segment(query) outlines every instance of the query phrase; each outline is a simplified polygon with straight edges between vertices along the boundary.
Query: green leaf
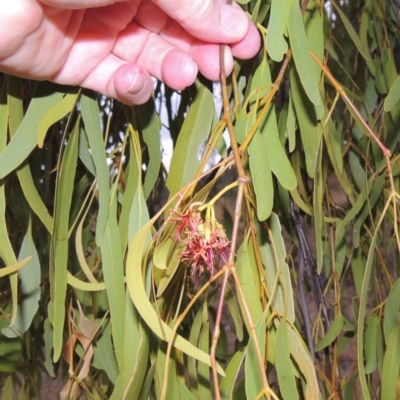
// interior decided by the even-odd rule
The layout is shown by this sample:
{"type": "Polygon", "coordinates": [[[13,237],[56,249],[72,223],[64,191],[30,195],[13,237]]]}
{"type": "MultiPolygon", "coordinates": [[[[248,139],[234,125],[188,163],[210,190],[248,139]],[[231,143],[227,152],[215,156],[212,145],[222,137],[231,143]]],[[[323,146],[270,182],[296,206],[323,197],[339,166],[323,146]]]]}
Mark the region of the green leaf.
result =
{"type": "Polygon", "coordinates": [[[230,361],[225,371],[226,376],[221,379],[220,386],[220,392],[222,400],[231,400],[234,392],[234,387],[238,380],[241,367],[246,354],[244,349],[239,349],[233,356],[230,361]]]}
{"type": "Polygon", "coordinates": [[[306,380],[306,384],[305,397],[308,400],[320,400],[320,392],[318,387],[318,383],[316,377],[316,373],[312,359],[304,344],[300,338],[299,334],[291,328],[289,329],[290,345],[290,351],[292,356],[306,380]]]}
{"type": "MultiPolygon", "coordinates": [[[[364,207],[368,197],[370,194],[372,188],[376,185],[382,187],[383,181],[385,178],[385,174],[379,176],[377,177],[375,173],[369,179],[363,190],[359,195],[356,201],[351,209],[347,213],[344,219],[338,222],[336,230],[336,240],[343,236],[343,231],[350,222],[360,211],[364,207]]],[[[368,213],[363,217],[366,218],[368,213]]],[[[368,204],[367,206],[368,210],[369,210],[368,204]]]]}
{"type": "MultiPolygon", "coordinates": [[[[260,367],[258,362],[254,337],[251,336],[246,350],[245,367],[245,384],[247,399],[254,399],[258,398],[263,389],[263,382],[262,375],[265,371],[260,371],[260,367]]],[[[263,314],[255,325],[254,329],[261,355],[265,354],[266,335],[265,332],[266,328],[263,314]]]]}
{"type": "MultiPolygon", "coordinates": [[[[187,361],[187,368],[189,379],[190,387],[193,394],[196,398],[200,398],[199,389],[199,382],[197,368],[197,361],[190,357],[187,361]]],[[[200,335],[203,324],[203,308],[200,306],[191,326],[189,338],[190,343],[197,347],[200,335]]]]}
{"type": "Polygon", "coordinates": [[[160,132],[161,126],[160,119],[155,109],[154,99],[150,99],[147,103],[135,107],[144,141],[146,143],[149,156],[149,164],[147,165],[145,178],[143,186],[144,198],[147,199],[159,175],[161,163],[161,147],[160,132]]]}
{"type": "Polygon", "coordinates": [[[116,360],[111,338],[110,328],[109,323],[103,330],[101,338],[97,342],[97,346],[95,350],[97,349],[103,366],[108,376],[113,383],[115,383],[118,375],[118,364],[116,360]]]}
{"type": "Polygon", "coordinates": [[[278,325],[276,335],[276,342],[275,353],[276,367],[280,391],[283,399],[288,400],[297,400],[299,397],[296,386],[296,382],[290,357],[290,342],[288,325],[285,318],[283,318],[278,325]]]}
{"type": "MultiPolygon", "coordinates": [[[[145,225],[138,232],[129,246],[126,263],[127,267],[126,272],[127,284],[130,295],[135,306],[142,318],[153,332],[162,340],[169,341],[172,333],[171,329],[164,321],[160,320],[158,315],[151,304],[149,300],[144,287],[142,271],[142,257],[137,255],[142,255],[145,248],[145,244],[147,240],[152,225],[163,211],[163,210],[157,214],[145,225]]],[[[188,355],[211,366],[211,361],[209,355],[201,351],[179,335],[177,335],[174,341],[174,346],[188,355]]],[[[222,368],[218,365],[218,372],[222,375],[224,375],[222,368]]]]}
{"type": "Polygon", "coordinates": [[[268,158],[270,167],[272,171],[284,188],[288,190],[292,190],[296,188],[297,184],[296,176],[286,154],[285,150],[280,141],[278,128],[276,120],[275,108],[271,107],[267,117],[267,119],[261,130],[262,135],[265,136],[265,156],[268,158]]]}
{"type": "Polygon", "coordinates": [[[51,323],[49,319],[50,318],[46,318],[44,322],[44,336],[45,360],[44,365],[48,374],[52,377],[54,378],[56,376],[54,370],[54,366],[52,361],[53,337],[53,332],[51,323]]]}
{"type": "Polygon", "coordinates": [[[338,314],[338,315],[333,322],[325,335],[319,342],[315,347],[315,351],[317,352],[323,349],[328,346],[336,340],[340,333],[342,329],[344,320],[343,321],[343,316],[342,314],[338,314]]]}
{"type": "Polygon", "coordinates": [[[400,322],[392,330],[390,333],[385,354],[384,359],[381,377],[382,377],[381,388],[381,400],[391,400],[397,398],[397,394],[396,387],[399,377],[400,361],[400,322]]]}
{"type": "Polygon", "coordinates": [[[185,385],[182,381],[181,379],[177,379],[179,395],[181,400],[196,400],[196,399],[191,392],[185,385]]]}
{"type": "Polygon", "coordinates": [[[360,303],[357,321],[357,359],[359,371],[359,377],[363,398],[367,400],[371,399],[365,374],[364,359],[363,360],[364,352],[364,329],[365,317],[368,300],[369,284],[370,282],[372,269],[374,264],[375,256],[377,236],[378,231],[377,229],[373,236],[369,247],[367,260],[363,277],[360,298],[360,303]]]}
{"type": "Polygon", "coordinates": [[[239,341],[243,341],[243,323],[240,314],[236,298],[233,291],[228,281],[226,288],[225,300],[228,307],[229,313],[232,318],[234,322],[236,339],[239,341]]]}
{"type": "Polygon", "coordinates": [[[293,68],[290,72],[290,83],[292,98],[296,114],[301,136],[301,142],[304,148],[306,165],[308,175],[312,178],[314,177],[317,163],[318,152],[320,147],[321,133],[314,106],[307,97],[299,81],[299,76],[293,68]]]}
{"type": "Polygon", "coordinates": [[[54,354],[53,358],[55,362],[61,356],[65,314],[65,301],[67,285],[68,245],[69,235],[69,219],[72,197],[78,152],[78,144],[79,120],[75,126],[66,147],[60,167],[59,178],[57,183],[54,220],[54,229],[52,239],[52,252],[54,256],[53,263],[50,268],[51,301],[49,307],[50,319],[53,325],[54,354]]]}
{"type": "Polygon", "coordinates": [[[191,106],[188,112],[179,135],[173,154],[166,184],[170,194],[170,198],[174,195],[185,185],[192,181],[200,165],[199,152],[201,145],[210,132],[211,124],[213,119],[214,107],[213,96],[206,86],[200,84],[196,97],[191,106]]]}
{"type": "Polygon", "coordinates": [[[123,376],[124,398],[131,399],[135,399],[139,398],[141,390],[147,371],[143,364],[143,360],[147,360],[149,353],[149,341],[147,329],[144,325],[143,322],[138,313],[135,309],[128,293],[126,293],[126,306],[125,329],[125,362],[123,370],[123,376]]]}
{"type": "Polygon", "coordinates": [[[3,334],[8,337],[17,337],[28,330],[39,307],[39,303],[41,292],[40,288],[41,276],[41,271],[39,259],[32,237],[32,223],[30,219],[28,226],[28,229],[21,246],[19,257],[19,261],[25,260],[30,256],[30,260],[25,266],[19,270],[19,293],[20,299],[16,318],[13,325],[3,330],[3,334]]]}
{"type": "MultiPolygon", "coordinates": [[[[53,220],[49,213],[38,192],[34,183],[29,164],[26,160],[17,170],[17,175],[23,192],[25,197],[33,211],[39,218],[45,226],[49,233],[51,233],[53,229],[53,220]]],[[[22,82],[21,78],[9,76],[7,83],[8,89],[9,125],[10,137],[12,138],[18,130],[23,120],[22,82]]],[[[43,132],[43,127],[41,128],[43,132]]]]}
{"type": "Polygon", "coordinates": [[[270,163],[265,153],[265,149],[267,148],[266,139],[264,135],[263,135],[257,130],[248,147],[250,171],[251,171],[251,176],[257,203],[257,215],[259,220],[262,221],[266,220],[272,212],[273,202],[273,184],[270,163]]]}
{"type": "Polygon", "coordinates": [[[292,0],[272,0],[269,24],[268,23],[267,41],[267,45],[268,53],[273,60],[278,62],[282,61],[284,55],[288,50],[288,45],[284,37],[285,32],[286,34],[286,20],[287,10],[292,0]]]}
{"type": "Polygon", "coordinates": [[[164,267],[164,264],[167,268],[163,272],[162,278],[160,279],[159,284],[157,290],[157,297],[160,297],[168,286],[168,285],[173,278],[180,265],[180,255],[186,246],[182,243],[178,243],[177,241],[170,238],[166,238],[168,239],[164,242],[163,242],[159,251],[157,246],[154,252],[154,264],[160,268],[160,266],[164,267]],[[169,250],[169,254],[164,254],[164,250],[169,250]],[[165,245],[169,245],[173,245],[168,249],[165,245]],[[160,259],[165,256],[164,260],[160,259]]]}
{"type": "Polygon", "coordinates": [[[14,398],[14,386],[12,378],[12,376],[8,376],[5,380],[5,381],[2,387],[2,391],[1,400],[9,400],[14,398]]]}
{"type": "Polygon", "coordinates": [[[369,51],[368,47],[364,45],[360,38],[353,27],[351,23],[345,14],[337,4],[333,0],[331,1],[340,17],[344,25],[346,30],[354,44],[355,45],[362,56],[366,61],[370,61],[372,60],[369,51]]]}
{"type": "Polygon", "coordinates": [[[114,196],[110,205],[109,214],[101,248],[102,252],[102,262],[104,278],[109,303],[112,327],[112,334],[115,351],[116,356],[120,370],[123,368],[125,355],[124,345],[125,339],[125,321],[123,317],[126,311],[125,302],[125,293],[124,272],[119,233],[116,218],[117,201],[114,196]]]}
{"type": "Polygon", "coordinates": [[[56,86],[47,82],[40,82],[37,87],[34,98],[30,102],[29,107],[22,122],[15,133],[12,139],[4,150],[0,153],[0,178],[3,178],[20,165],[29,155],[36,145],[37,141],[37,134],[40,123],[43,117],[48,111],[62,100],[64,93],[58,92],[56,86]]]}
{"type": "Polygon", "coordinates": [[[94,176],[96,176],[96,166],[95,166],[91,152],[89,149],[88,139],[85,131],[84,127],[81,127],[80,131],[79,140],[79,157],[90,173],[94,176]]]}
{"type": "Polygon", "coordinates": [[[97,245],[101,244],[103,235],[107,224],[108,209],[110,201],[109,182],[109,173],[106,158],[106,153],[103,141],[103,136],[100,125],[99,107],[96,100],[88,95],[83,94],[79,102],[88,140],[90,145],[91,152],[96,169],[96,174],[98,190],[99,207],[99,211],[97,219],[96,234],[96,241],[97,245]]]}
{"type": "Polygon", "coordinates": [[[293,152],[295,148],[296,144],[296,119],[294,107],[292,97],[292,93],[290,90],[289,97],[288,114],[286,127],[289,145],[289,152],[293,152]]]}
{"type": "Polygon", "coordinates": [[[278,216],[273,212],[268,222],[269,226],[268,234],[268,238],[260,236],[260,242],[259,247],[260,253],[264,267],[266,284],[269,292],[271,295],[276,278],[279,275],[279,282],[272,300],[273,308],[281,314],[286,316],[287,320],[293,323],[295,319],[293,294],[290,276],[289,268],[286,262],[286,255],[285,246],[283,241],[281,227],[278,216]]]}
{"type": "Polygon", "coordinates": [[[379,324],[379,318],[377,314],[373,314],[368,321],[365,333],[365,372],[368,374],[372,373],[376,368],[378,363],[377,356],[377,345],[379,324]]]}
{"type": "MultiPolygon", "coordinates": [[[[140,400],[148,400],[148,399],[150,395],[150,390],[152,389],[154,382],[155,370],[156,366],[156,362],[152,362],[149,370],[146,377],[140,397],[140,400]]],[[[127,399],[123,398],[123,400],[129,400],[131,399],[127,399]]]]}
{"type": "Polygon", "coordinates": [[[400,76],[398,76],[391,88],[384,102],[384,108],[385,112],[390,112],[398,102],[400,98],[400,76]]]}
{"type": "MultiPolygon", "coordinates": [[[[199,392],[200,398],[206,400],[212,400],[211,386],[209,382],[210,370],[208,366],[201,362],[198,366],[199,392]]],[[[206,320],[203,322],[199,340],[199,349],[206,353],[210,353],[210,325],[208,321],[208,304],[206,301],[203,305],[203,316],[206,312],[206,320]]]]}
{"type": "MultiPolygon", "coordinates": [[[[149,216],[142,186],[142,166],[141,149],[139,139],[135,132],[131,131],[132,142],[134,150],[131,161],[132,168],[129,173],[136,175],[135,186],[135,193],[132,202],[124,202],[125,207],[130,206],[129,210],[128,243],[130,243],[136,234],[149,220],[149,216]]],[[[147,245],[151,239],[150,233],[147,238],[147,245]]]]}
{"type": "Polygon", "coordinates": [[[319,149],[317,160],[317,166],[315,174],[314,183],[313,197],[314,207],[314,218],[315,238],[317,258],[317,273],[320,274],[322,269],[324,250],[323,244],[324,234],[324,223],[323,198],[326,181],[326,175],[324,174],[324,170],[322,162],[322,148],[319,149]]]}
{"type": "Polygon", "coordinates": [[[14,264],[0,268],[0,277],[2,277],[13,274],[21,269],[31,261],[32,257],[28,257],[14,264]]]}
{"type": "Polygon", "coordinates": [[[399,313],[400,307],[400,279],[399,277],[391,289],[386,301],[385,310],[385,316],[383,326],[383,330],[385,338],[385,342],[388,343],[392,330],[396,328],[400,322],[400,317],[399,313]]]}
{"type": "Polygon", "coordinates": [[[73,93],[71,94],[67,93],[60,102],[50,109],[46,113],[41,120],[39,124],[38,129],[37,143],[39,148],[43,148],[44,141],[48,130],[51,126],[57,122],[62,119],[73,110],[76,104],[79,94],[77,93],[73,93]]]}
{"type": "Polygon", "coordinates": [[[288,18],[288,30],[293,57],[301,82],[306,93],[311,102],[315,105],[321,104],[321,99],[318,86],[320,77],[317,73],[310,55],[309,52],[305,30],[300,8],[298,2],[294,1],[289,9],[288,18]]]}
{"type": "MultiPolygon", "coordinates": [[[[238,255],[236,263],[236,267],[237,273],[247,304],[253,322],[259,320],[263,312],[260,298],[258,294],[256,280],[259,276],[254,276],[250,263],[249,252],[252,246],[249,246],[248,239],[244,240],[237,253],[238,255]]],[[[246,315],[243,303],[239,295],[238,300],[242,315],[246,315]]],[[[252,332],[248,324],[247,318],[244,318],[248,332],[252,332]]]]}

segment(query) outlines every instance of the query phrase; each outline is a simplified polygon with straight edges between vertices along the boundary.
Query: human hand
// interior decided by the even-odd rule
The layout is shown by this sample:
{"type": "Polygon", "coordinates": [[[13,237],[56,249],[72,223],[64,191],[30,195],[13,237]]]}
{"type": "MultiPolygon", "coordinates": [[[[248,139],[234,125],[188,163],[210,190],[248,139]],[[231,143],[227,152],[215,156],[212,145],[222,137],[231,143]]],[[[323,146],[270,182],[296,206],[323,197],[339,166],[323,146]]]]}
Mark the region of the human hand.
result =
{"type": "Polygon", "coordinates": [[[230,73],[233,67],[233,56],[244,59],[253,57],[261,46],[258,31],[238,5],[231,6],[217,0],[12,0],[3,7],[0,16],[0,71],[31,79],[48,80],[61,84],[82,86],[129,104],[141,104],[149,98],[153,89],[152,76],[164,82],[173,89],[181,90],[193,83],[199,70],[208,79],[215,80],[219,78],[219,43],[226,43],[225,64],[226,72],[230,73]]]}

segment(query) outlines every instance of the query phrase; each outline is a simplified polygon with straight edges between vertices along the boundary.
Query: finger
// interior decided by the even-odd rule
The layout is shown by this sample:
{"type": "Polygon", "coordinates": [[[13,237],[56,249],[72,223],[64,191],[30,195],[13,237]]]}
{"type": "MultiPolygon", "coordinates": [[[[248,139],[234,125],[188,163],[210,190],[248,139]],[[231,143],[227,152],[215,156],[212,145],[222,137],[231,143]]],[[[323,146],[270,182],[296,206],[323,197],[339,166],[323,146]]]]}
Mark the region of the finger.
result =
{"type": "MultiPolygon", "coordinates": [[[[79,9],[99,7],[114,4],[114,3],[128,1],[126,0],[40,0],[40,2],[49,6],[65,9],[79,9]]],[[[137,4],[140,1],[136,1],[137,4]]]]}
{"type": "MultiPolygon", "coordinates": [[[[132,23],[119,35],[113,50],[113,53],[122,59],[136,63],[153,76],[164,82],[169,86],[177,90],[181,90],[193,83],[197,75],[198,70],[206,77],[211,80],[215,80],[219,79],[219,45],[207,43],[195,40],[186,32],[182,28],[168,34],[174,37],[173,44],[156,34],[148,31],[137,25],[132,23]]],[[[227,47],[225,58],[225,67],[228,74],[233,68],[233,59],[230,51],[227,47]]]]}
{"type": "Polygon", "coordinates": [[[143,28],[134,23],[130,23],[124,31],[119,34],[112,51],[116,56],[128,62],[135,63],[141,67],[154,77],[164,82],[169,86],[177,90],[181,90],[193,83],[196,77],[198,70],[191,56],[184,51],[177,48],[172,44],[162,38],[158,35],[143,28]]]}
{"type": "MultiPolygon", "coordinates": [[[[193,44],[191,48],[190,53],[197,64],[200,72],[209,80],[216,81],[220,79],[220,45],[215,44],[211,43],[206,43],[198,41],[193,44]]],[[[224,66],[225,72],[228,76],[232,71],[234,62],[233,61],[232,53],[230,47],[225,45],[224,50],[224,66]]]]}
{"type": "Polygon", "coordinates": [[[127,63],[114,55],[110,54],[92,71],[80,85],[80,86],[94,90],[112,98],[117,99],[126,104],[142,104],[148,100],[153,91],[153,80],[149,74],[136,64],[131,63],[127,63]]]}
{"type": "MultiPolygon", "coordinates": [[[[215,43],[211,43],[196,39],[184,29],[178,22],[171,20],[167,14],[150,2],[145,2],[141,4],[135,17],[135,21],[146,29],[159,34],[164,39],[170,43],[191,55],[198,66],[200,72],[206,77],[211,80],[215,80],[219,79],[219,45],[215,43]]],[[[258,51],[260,47],[260,38],[256,27],[249,21],[249,28],[247,33],[243,39],[230,45],[232,50],[225,49],[225,70],[228,75],[233,67],[233,60],[232,55],[242,59],[247,59],[253,57],[258,51]]],[[[132,42],[129,45],[130,48],[135,44],[132,42]]]]}
{"type": "MultiPolygon", "coordinates": [[[[184,0],[153,0],[154,4],[164,11],[167,15],[178,22],[185,30],[198,39],[208,42],[219,43],[233,43],[242,40],[246,35],[249,28],[249,20],[243,10],[235,4],[231,5],[223,3],[218,0],[194,0],[190,1],[184,0]]],[[[141,4],[140,8],[144,5],[151,5],[145,2],[141,4]]]]}
{"type": "Polygon", "coordinates": [[[247,34],[241,41],[234,43],[230,45],[232,51],[232,55],[240,59],[248,59],[254,57],[258,52],[260,48],[261,44],[261,40],[260,35],[256,27],[251,22],[249,25],[249,29],[247,34]]]}

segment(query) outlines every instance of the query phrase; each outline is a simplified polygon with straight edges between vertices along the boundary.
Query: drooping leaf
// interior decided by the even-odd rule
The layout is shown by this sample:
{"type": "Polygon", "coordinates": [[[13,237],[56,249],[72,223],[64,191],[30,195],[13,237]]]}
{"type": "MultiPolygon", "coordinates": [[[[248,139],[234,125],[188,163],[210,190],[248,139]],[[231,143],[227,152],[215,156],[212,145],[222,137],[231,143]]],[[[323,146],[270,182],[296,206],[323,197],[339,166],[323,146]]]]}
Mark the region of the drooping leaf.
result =
{"type": "Polygon", "coordinates": [[[389,294],[387,300],[385,307],[385,316],[383,326],[383,330],[385,338],[386,344],[392,331],[400,322],[399,309],[400,311],[400,277],[395,283],[391,289],[389,294]]]}
{"type": "Polygon", "coordinates": [[[389,93],[384,102],[384,108],[385,112],[390,112],[400,99],[400,76],[398,76],[396,80],[390,89],[389,93]]]}
{"type": "Polygon", "coordinates": [[[295,318],[293,296],[289,268],[285,260],[286,254],[284,243],[281,234],[281,226],[277,215],[273,212],[268,222],[269,227],[268,238],[261,236],[259,247],[260,253],[265,269],[265,278],[267,287],[271,296],[276,279],[279,275],[279,283],[277,286],[272,300],[273,308],[286,317],[289,322],[294,322],[295,318]]]}
{"type": "Polygon", "coordinates": [[[140,122],[140,129],[143,135],[143,139],[147,146],[149,157],[149,163],[146,169],[146,174],[143,186],[144,199],[147,199],[154,185],[159,174],[161,163],[161,150],[160,131],[161,125],[159,117],[155,109],[154,99],[150,99],[148,102],[140,106],[136,106],[137,115],[140,122]]]}
{"type": "Polygon", "coordinates": [[[397,384],[399,378],[400,366],[400,324],[398,323],[396,327],[394,327],[390,333],[387,344],[382,370],[382,385],[381,400],[390,400],[396,398],[398,393],[397,384]]]}
{"type": "Polygon", "coordinates": [[[265,155],[264,149],[265,151],[267,145],[265,136],[258,131],[257,131],[249,145],[248,151],[249,153],[249,164],[252,175],[251,175],[257,202],[257,215],[259,220],[262,221],[268,218],[272,211],[273,201],[273,184],[270,164],[268,159],[265,155]]]}
{"type": "Polygon", "coordinates": [[[364,46],[364,45],[351,23],[345,14],[341,9],[336,3],[335,1],[331,1],[334,6],[344,25],[347,32],[351,38],[353,42],[362,56],[366,61],[370,61],[371,59],[371,55],[370,55],[368,47],[364,46]]]}
{"type": "MultiPolygon", "coordinates": [[[[172,332],[171,328],[164,322],[160,320],[158,315],[150,303],[143,285],[142,264],[142,257],[137,255],[142,255],[144,250],[146,241],[152,225],[162,211],[157,214],[145,225],[140,229],[129,246],[126,264],[127,268],[126,272],[127,284],[131,298],[136,308],[143,319],[152,331],[160,338],[166,341],[170,340],[172,332]]],[[[174,346],[189,356],[194,358],[211,366],[211,362],[209,356],[198,349],[180,336],[178,334],[174,341],[174,346]]],[[[224,376],[222,368],[218,365],[218,372],[224,376]]]]}
{"type": "Polygon", "coordinates": [[[343,325],[343,315],[339,314],[335,319],[323,338],[321,339],[315,347],[315,351],[319,351],[330,345],[334,340],[336,340],[342,329],[343,325]]]}
{"type": "Polygon", "coordinates": [[[292,363],[290,359],[290,343],[288,326],[286,319],[282,319],[278,325],[277,330],[275,352],[276,366],[278,379],[283,400],[297,400],[299,397],[296,387],[296,383],[292,363]]]}
{"type": "Polygon", "coordinates": [[[43,117],[49,110],[61,101],[63,97],[63,93],[58,91],[59,87],[48,82],[42,82],[37,84],[37,88],[34,97],[31,101],[22,123],[18,128],[13,137],[5,149],[3,149],[0,155],[0,179],[6,176],[23,162],[34,148],[37,142],[37,135],[35,134],[38,130],[43,117]]]}
{"type": "Polygon", "coordinates": [[[284,55],[288,50],[288,45],[284,37],[285,32],[286,34],[286,21],[287,9],[291,2],[291,0],[273,0],[271,6],[270,21],[268,26],[267,41],[267,45],[268,53],[273,60],[278,62],[282,61],[284,55]]]}
{"type": "Polygon", "coordinates": [[[365,372],[368,374],[372,373],[376,368],[378,363],[377,356],[377,346],[379,323],[380,322],[378,316],[374,313],[367,322],[367,326],[365,332],[365,372]]]}
{"type": "Polygon", "coordinates": [[[313,105],[307,97],[300,83],[298,74],[293,70],[290,71],[290,83],[293,102],[299,126],[302,144],[304,149],[306,165],[308,175],[312,178],[314,177],[317,163],[318,150],[320,145],[321,133],[318,124],[317,116],[313,105]]]}
{"type": "Polygon", "coordinates": [[[41,120],[39,124],[38,129],[37,143],[39,148],[42,148],[44,143],[45,137],[50,126],[62,119],[73,110],[77,101],[79,93],[67,93],[60,102],[50,109],[46,113],[41,120]]]}
{"type": "MultiPolygon", "coordinates": [[[[25,197],[34,213],[38,216],[49,232],[52,232],[53,226],[53,220],[49,213],[49,212],[37,190],[31,172],[29,164],[25,161],[17,170],[17,173],[20,184],[25,197]]],[[[8,91],[8,103],[9,113],[8,117],[9,125],[9,130],[11,138],[15,135],[23,121],[22,80],[19,78],[9,76],[7,81],[8,91]]],[[[39,130],[46,134],[50,125],[46,126],[39,126],[39,130]]],[[[24,117],[28,119],[28,114],[24,117]]]]}
{"type": "Polygon", "coordinates": [[[107,222],[108,211],[109,203],[110,203],[109,178],[108,168],[106,162],[106,154],[103,142],[103,136],[100,125],[99,112],[99,107],[97,101],[92,97],[83,93],[79,103],[81,109],[82,117],[85,127],[86,134],[90,145],[91,152],[96,169],[96,175],[98,188],[99,212],[97,219],[96,234],[96,242],[98,245],[101,243],[107,222]]]}
{"type": "Polygon", "coordinates": [[[50,317],[53,327],[54,353],[53,358],[56,362],[61,355],[64,323],[65,317],[65,303],[67,284],[67,274],[69,230],[69,213],[71,204],[78,152],[78,122],[73,131],[67,144],[60,168],[56,197],[53,233],[52,250],[54,257],[53,265],[50,268],[51,300],[49,307],[50,317]]]}
{"type": "Polygon", "coordinates": [[[39,307],[41,272],[39,257],[32,238],[32,223],[30,219],[28,226],[28,230],[23,240],[19,256],[20,262],[29,258],[29,262],[24,267],[19,270],[19,292],[21,300],[18,305],[18,311],[16,319],[13,325],[3,330],[3,334],[8,337],[17,337],[24,333],[28,330],[39,307]]]}
{"type": "MultiPolygon", "coordinates": [[[[262,374],[264,373],[264,370],[260,370],[255,342],[255,338],[251,336],[246,350],[245,367],[245,381],[246,395],[248,399],[255,399],[261,394],[264,387],[262,374]]],[[[265,342],[266,338],[265,331],[266,330],[264,318],[263,316],[255,323],[254,331],[262,357],[265,353],[265,342]]]]}
{"type": "Polygon", "coordinates": [[[288,19],[288,28],[290,43],[297,72],[298,72],[302,85],[310,101],[315,105],[319,105],[321,102],[318,86],[319,82],[319,75],[313,64],[313,62],[309,54],[305,30],[300,8],[298,2],[293,2],[289,8],[288,19]]]}
{"type": "Polygon", "coordinates": [[[212,95],[208,89],[203,85],[198,86],[198,92],[188,112],[179,134],[172,159],[169,173],[166,184],[170,194],[170,198],[174,195],[186,184],[192,181],[200,164],[199,154],[200,146],[206,137],[209,135],[214,111],[214,105],[212,95]]]}

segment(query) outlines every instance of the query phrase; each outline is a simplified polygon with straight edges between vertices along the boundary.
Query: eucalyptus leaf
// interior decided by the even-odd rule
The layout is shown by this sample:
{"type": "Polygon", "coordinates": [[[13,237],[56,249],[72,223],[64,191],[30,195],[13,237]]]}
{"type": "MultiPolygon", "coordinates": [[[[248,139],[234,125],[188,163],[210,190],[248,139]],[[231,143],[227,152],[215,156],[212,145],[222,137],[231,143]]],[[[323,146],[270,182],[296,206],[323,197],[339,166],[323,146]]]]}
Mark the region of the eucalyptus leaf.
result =
{"type": "Polygon", "coordinates": [[[298,2],[293,2],[289,8],[288,19],[288,29],[291,47],[296,68],[305,92],[310,100],[315,105],[319,105],[321,102],[318,86],[319,80],[319,76],[313,64],[308,48],[304,25],[298,2]]]}

